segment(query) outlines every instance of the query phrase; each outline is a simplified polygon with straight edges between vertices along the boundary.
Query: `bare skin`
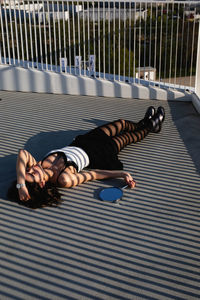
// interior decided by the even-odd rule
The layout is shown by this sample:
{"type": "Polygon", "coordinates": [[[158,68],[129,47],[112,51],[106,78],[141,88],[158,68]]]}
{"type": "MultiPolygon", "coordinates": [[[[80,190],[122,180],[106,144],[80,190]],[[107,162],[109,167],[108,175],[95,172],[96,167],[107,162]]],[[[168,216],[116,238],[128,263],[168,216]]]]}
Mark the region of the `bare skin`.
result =
{"type": "MultiPolygon", "coordinates": [[[[49,181],[52,183],[58,183],[59,187],[66,188],[74,187],[85,182],[92,180],[99,180],[113,178],[123,178],[130,188],[135,188],[135,182],[130,174],[127,172],[119,170],[114,171],[110,170],[84,170],[79,172],[72,166],[65,168],[63,172],[60,175],[60,171],[63,170],[64,164],[64,160],[61,156],[58,160],[57,158],[57,154],[53,154],[49,156],[42,162],[36,162],[35,158],[26,150],[20,150],[18,156],[16,169],[17,171],[17,182],[24,184],[26,179],[29,182],[37,182],[41,188],[45,186],[45,183],[49,181]]],[[[29,201],[30,197],[28,190],[25,186],[18,190],[19,194],[20,201],[29,201]]]]}

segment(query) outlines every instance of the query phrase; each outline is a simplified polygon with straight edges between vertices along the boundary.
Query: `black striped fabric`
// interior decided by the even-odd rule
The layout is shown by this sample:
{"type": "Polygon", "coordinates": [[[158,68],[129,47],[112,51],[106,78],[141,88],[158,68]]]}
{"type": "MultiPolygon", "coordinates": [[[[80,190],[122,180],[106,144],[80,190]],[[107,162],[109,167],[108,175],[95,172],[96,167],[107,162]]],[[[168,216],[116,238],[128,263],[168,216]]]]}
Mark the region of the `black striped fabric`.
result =
{"type": "Polygon", "coordinates": [[[67,161],[70,161],[74,162],[77,167],[78,171],[80,171],[85,168],[89,165],[89,158],[86,152],[82,149],[78,147],[68,146],[67,146],[60,149],[52,150],[45,155],[45,157],[53,153],[60,152],[65,154],[67,161]]]}

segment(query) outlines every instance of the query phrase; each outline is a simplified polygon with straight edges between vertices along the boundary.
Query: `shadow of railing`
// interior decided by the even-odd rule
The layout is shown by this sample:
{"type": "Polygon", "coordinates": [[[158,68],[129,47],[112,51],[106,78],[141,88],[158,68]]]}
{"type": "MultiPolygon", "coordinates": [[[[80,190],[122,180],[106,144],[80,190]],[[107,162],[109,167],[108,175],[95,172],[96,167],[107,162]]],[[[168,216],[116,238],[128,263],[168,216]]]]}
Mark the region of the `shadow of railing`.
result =
{"type": "MultiPolygon", "coordinates": [[[[0,145],[1,156],[0,161],[0,262],[1,298],[24,299],[35,299],[39,297],[45,299],[57,298],[64,299],[131,299],[138,298],[158,299],[162,298],[175,299],[197,299],[199,294],[199,271],[197,263],[199,258],[199,179],[195,166],[198,170],[198,159],[190,154],[190,140],[184,129],[189,121],[193,129],[197,124],[195,111],[191,103],[146,101],[130,99],[118,99],[59,95],[1,92],[0,113],[1,136],[0,145]],[[19,147],[26,147],[38,160],[50,149],[68,144],[75,136],[104,123],[119,118],[130,119],[136,121],[143,117],[147,107],[152,104],[157,107],[162,104],[166,110],[166,120],[160,133],[150,135],[140,143],[129,146],[120,153],[120,158],[123,162],[126,170],[133,175],[137,183],[134,190],[126,189],[119,205],[100,201],[97,195],[99,188],[113,184],[120,185],[122,181],[93,181],[75,188],[62,190],[64,203],[59,207],[55,207],[33,210],[18,205],[5,199],[5,188],[15,175],[16,152],[19,147]]],[[[196,135],[196,129],[191,132],[192,140],[196,135]]]]}
{"type": "Polygon", "coordinates": [[[178,103],[176,102],[174,103],[170,101],[169,104],[171,116],[173,121],[186,148],[193,162],[197,172],[200,173],[200,158],[199,154],[200,144],[200,116],[192,104],[186,103],[178,103]]]}

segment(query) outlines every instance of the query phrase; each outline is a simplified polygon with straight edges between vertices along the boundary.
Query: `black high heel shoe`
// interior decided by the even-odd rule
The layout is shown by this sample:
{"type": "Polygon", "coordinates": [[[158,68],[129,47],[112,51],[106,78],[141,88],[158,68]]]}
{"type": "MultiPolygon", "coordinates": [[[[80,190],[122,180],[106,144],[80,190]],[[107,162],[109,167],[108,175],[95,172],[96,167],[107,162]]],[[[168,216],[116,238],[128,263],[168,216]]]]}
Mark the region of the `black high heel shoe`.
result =
{"type": "Polygon", "coordinates": [[[159,120],[160,118],[161,123],[163,123],[165,119],[165,111],[163,107],[161,106],[159,107],[158,108],[156,114],[158,114],[159,120]]]}
{"type": "Polygon", "coordinates": [[[148,108],[145,114],[144,119],[146,121],[147,121],[153,117],[155,115],[156,111],[154,107],[152,106],[148,107],[148,108]]]}
{"type": "Polygon", "coordinates": [[[155,108],[152,106],[148,107],[148,108],[143,119],[142,120],[138,122],[137,126],[137,130],[145,128],[151,119],[152,119],[156,112],[155,108]]]}
{"type": "Polygon", "coordinates": [[[162,127],[162,123],[164,122],[165,116],[165,112],[164,108],[160,106],[160,108],[159,106],[156,113],[149,121],[150,127],[150,131],[154,133],[158,133],[160,132],[162,127]]]}

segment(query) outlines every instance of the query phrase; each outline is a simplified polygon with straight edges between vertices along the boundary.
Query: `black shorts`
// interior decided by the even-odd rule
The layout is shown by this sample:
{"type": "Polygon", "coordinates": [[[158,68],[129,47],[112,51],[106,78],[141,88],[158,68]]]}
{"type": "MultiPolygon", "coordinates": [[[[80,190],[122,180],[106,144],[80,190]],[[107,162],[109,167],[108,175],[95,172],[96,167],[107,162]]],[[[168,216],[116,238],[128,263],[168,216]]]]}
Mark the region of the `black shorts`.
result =
{"type": "Polygon", "coordinates": [[[117,170],[122,170],[123,166],[122,162],[118,159],[118,153],[117,146],[113,140],[100,129],[96,128],[87,133],[83,135],[78,135],[69,146],[74,146],[82,148],[88,155],[89,157],[90,163],[88,167],[89,168],[94,169],[117,170]]]}

